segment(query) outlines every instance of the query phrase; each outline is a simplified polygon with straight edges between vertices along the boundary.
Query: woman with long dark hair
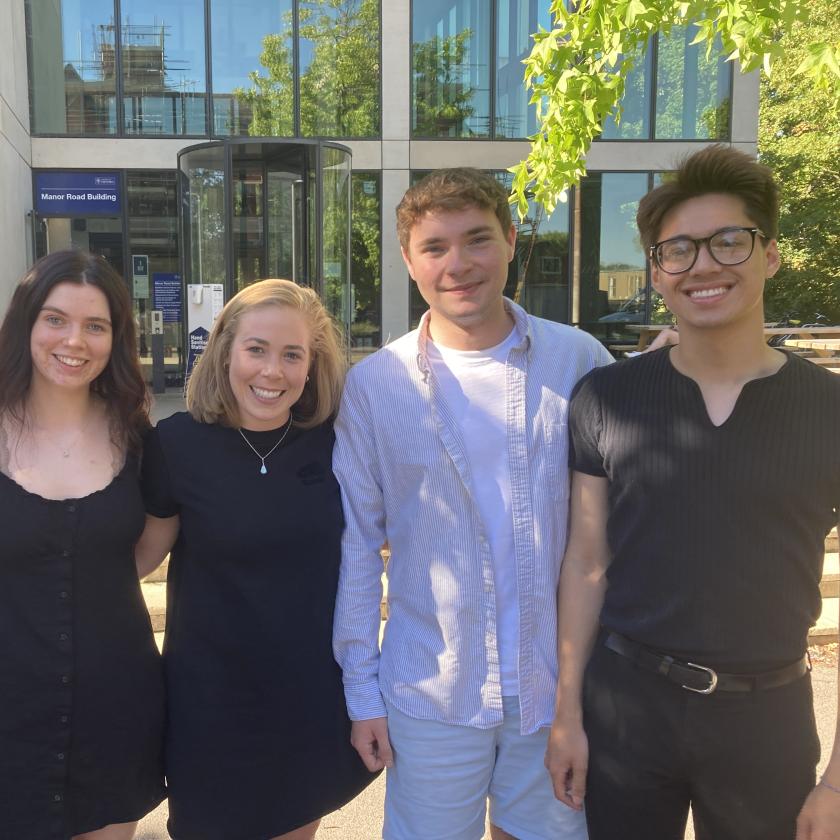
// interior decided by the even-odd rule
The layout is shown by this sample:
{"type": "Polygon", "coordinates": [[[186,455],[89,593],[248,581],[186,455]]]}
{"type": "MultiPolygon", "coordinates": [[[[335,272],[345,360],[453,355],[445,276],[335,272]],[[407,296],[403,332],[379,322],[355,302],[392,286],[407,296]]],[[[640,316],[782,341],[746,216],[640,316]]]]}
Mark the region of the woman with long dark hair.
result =
{"type": "Polygon", "coordinates": [[[161,750],[164,707],[162,669],[136,575],[132,549],[143,528],[144,515],[137,474],[142,437],[149,426],[146,391],[137,360],[130,298],[123,280],[100,258],[77,250],[52,253],[35,264],[16,289],[0,330],[0,836],[23,840],[131,840],[138,821],[164,798],[161,750]]]}

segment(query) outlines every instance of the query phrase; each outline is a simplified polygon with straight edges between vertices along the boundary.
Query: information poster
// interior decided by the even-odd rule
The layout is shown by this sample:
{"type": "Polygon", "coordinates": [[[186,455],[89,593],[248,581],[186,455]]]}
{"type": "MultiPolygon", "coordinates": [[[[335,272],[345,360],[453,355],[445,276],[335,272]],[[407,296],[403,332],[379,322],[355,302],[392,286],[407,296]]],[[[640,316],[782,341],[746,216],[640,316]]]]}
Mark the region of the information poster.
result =
{"type": "Polygon", "coordinates": [[[159,310],[163,313],[163,323],[179,323],[182,319],[182,296],[181,275],[174,273],[153,273],[152,278],[154,309],[159,310]]]}

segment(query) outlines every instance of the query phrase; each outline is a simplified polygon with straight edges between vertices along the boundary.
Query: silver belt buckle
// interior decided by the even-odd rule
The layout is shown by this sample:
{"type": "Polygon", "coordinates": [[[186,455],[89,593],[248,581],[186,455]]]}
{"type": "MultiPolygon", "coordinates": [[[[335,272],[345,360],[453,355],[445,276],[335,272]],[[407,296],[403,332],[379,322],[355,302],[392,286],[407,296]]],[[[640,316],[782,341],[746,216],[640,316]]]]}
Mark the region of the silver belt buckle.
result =
{"type": "Polygon", "coordinates": [[[686,665],[704,672],[709,675],[710,681],[710,685],[704,689],[699,689],[683,684],[681,687],[687,690],[704,695],[708,695],[714,692],[716,689],[718,681],[718,674],[712,669],[695,663],[687,662],[686,665]]]}

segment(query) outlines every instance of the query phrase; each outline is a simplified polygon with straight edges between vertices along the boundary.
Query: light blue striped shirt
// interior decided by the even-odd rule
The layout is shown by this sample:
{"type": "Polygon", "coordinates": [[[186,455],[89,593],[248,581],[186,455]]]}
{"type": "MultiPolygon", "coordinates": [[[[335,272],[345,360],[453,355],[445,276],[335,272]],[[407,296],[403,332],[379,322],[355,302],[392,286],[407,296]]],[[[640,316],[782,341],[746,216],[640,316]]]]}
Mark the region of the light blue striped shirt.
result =
{"type": "MultiPolygon", "coordinates": [[[[472,479],[460,428],[454,421],[427,358],[428,312],[417,329],[383,348],[350,370],[335,430],[334,470],[341,485],[346,520],[334,628],[334,652],[343,672],[348,712],[354,721],[386,716],[384,699],[414,718],[485,728],[502,724],[503,712],[496,634],[496,601],[492,557],[472,489],[472,479]],[[392,552],[388,572],[389,615],[380,651],[379,638],[382,563],[378,551],[387,538],[392,552]]],[[[518,670],[523,735],[552,721],[557,673],[556,589],[566,540],[569,486],[567,420],[568,399],[576,382],[593,367],[612,361],[604,347],[583,331],[530,316],[510,301],[505,301],[522,339],[509,353],[506,368],[506,415],[520,631],[518,670]]]]}

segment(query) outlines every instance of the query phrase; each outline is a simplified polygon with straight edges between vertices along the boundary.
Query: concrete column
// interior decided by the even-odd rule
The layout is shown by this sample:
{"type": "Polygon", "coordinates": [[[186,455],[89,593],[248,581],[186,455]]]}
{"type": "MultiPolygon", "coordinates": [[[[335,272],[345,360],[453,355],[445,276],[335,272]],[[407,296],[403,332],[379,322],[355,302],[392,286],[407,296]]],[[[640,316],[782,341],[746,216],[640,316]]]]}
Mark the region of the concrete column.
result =
{"type": "Polygon", "coordinates": [[[407,167],[400,169],[383,169],[382,176],[382,336],[383,344],[395,339],[407,332],[409,325],[409,286],[411,282],[402,259],[396,234],[395,219],[395,209],[409,185],[409,171],[407,167]]]}
{"type": "Polygon", "coordinates": [[[3,271],[0,275],[0,317],[4,313],[13,288],[31,261],[31,228],[28,214],[32,207],[31,157],[24,7],[23,2],[0,3],[0,170],[3,188],[0,192],[0,252],[3,258],[3,271]]]}

